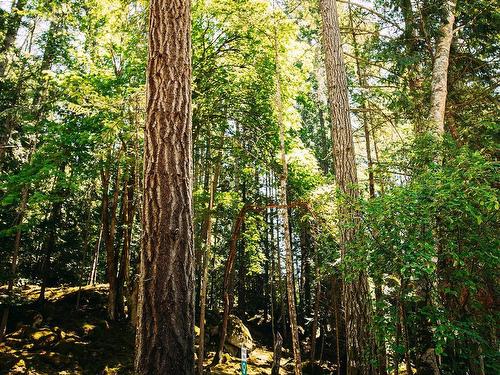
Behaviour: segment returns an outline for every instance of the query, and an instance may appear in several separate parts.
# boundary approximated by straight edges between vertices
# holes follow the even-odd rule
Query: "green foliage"
[[[491,356],[487,362],[494,364],[496,355],[488,351],[491,346],[489,333],[497,314],[490,302],[494,292],[490,287],[498,277],[499,261],[498,255],[499,195],[495,183],[498,179],[498,167],[478,152],[465,147],[458,148],[452,143],[440,147],[439,142],[424,138],[406,146],[413,151],[398,159],[400,166],[404,158],[407,173],[411,175],[411,180],[393,187],[382,196],[366,201],[364,205],[364,238],[359,244],[369,257],[371,277],[378,283],[385,279],[388,284],[391,277],[398,281],[392,293],[399,293],[408,309],[408,323],[411,334],[415,334],[422,321],[429,321],[438,354],[452,356],[447,361],[447,371],[453,371],[457,363],[468,358],[471,342],[475,343]],[[388,310],[391,321],[396,321],[398,312]],[[385,321],[376,321],[375,324],[387,327]]]

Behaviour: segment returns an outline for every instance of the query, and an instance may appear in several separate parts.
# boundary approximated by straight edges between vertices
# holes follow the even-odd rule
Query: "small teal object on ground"
[[[245,347],[241,347],[241,374],[243,375],[247,375],[247,350]]]

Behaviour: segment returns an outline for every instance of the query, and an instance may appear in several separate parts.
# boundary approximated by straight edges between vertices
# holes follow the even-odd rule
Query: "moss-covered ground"
[[[105,284],[97,286],[48,288],[46,292],[46,301],[42,307],[37,301],[39,287],[29,286],[16,290],[16,295],[21,297],[11,309],[9,320],[8,334],[4,342],[0,343],[0,374],[133,374],[134,332],[129,322],[110,322],[106,320],[106,300],[107,288]],[[272,351],[267,347],[258,344],[256,348],[250,355],[248,361],[248,375],[270,374],[272,361]],[[219,365],[210,368],[211,374],[240,374],[240,359],[224,354],[222,361]],[[282,366],[280,374],[294,373],[292,361],[285,355],[281,362]],[[206,360],[207,368],[213,357],[213,352],[209,351]],[[5,291],[5,287],[0,287],[0,295]]]

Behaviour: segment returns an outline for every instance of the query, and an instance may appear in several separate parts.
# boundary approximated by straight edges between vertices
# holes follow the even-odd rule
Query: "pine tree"
[[[149,57],[147,87],[147,116],[145,132],[143,227],[135,367],[137,374],[194,374],[194,261],[192,195],[192,154],[191,113],[191,66],[190,13],[191,5],[189,0],[154,0],[150,3],[149,26]]]
[[[359,195],[357,188],[357,173],[355,160],[353,134],[351,125],[346,70],[341,47],[340,30],[335,0],[321,0],[320,2],[327,83],[332,125],[333,148],[335,167],[335,178],[341,193],[345,196],[346,202],[339,208],[341,219],[339,244],[342,258],[345,260],[349,245],[355,237],[358,224],[357,213],[354,207],[355,202]],[[370,374],[372,370],[368,361],[371,346],[369,328],[370,320],[369,297],[368,283],[366,274],[362,272],[356,272],[351,282],[345,282],[342,295],[345,314],[348,364],[347,368],[348,374]]]

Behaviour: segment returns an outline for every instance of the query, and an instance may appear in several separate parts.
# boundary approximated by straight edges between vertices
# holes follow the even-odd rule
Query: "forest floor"
[[[22,297],[12,309],[9,319],[9,332],[4,343],[0,343],[0,374],[131,374],[133,367],[134,335],[131,325],[127,322],[110,323],[106,319],[106,305],[107,285],[97,285],[92,287],[84,287],[79,291],[78,287],[47,288],[46,301],[42,310],[36,302],[40,287],[26,286],[20,292]],[[257,343],[256,349],[250,353],[248,361],[248,375],[270,374],[273,353],[270,349]],[[240,360],[225,353],[222,363],[210,369],[212,374],[231,375],[240,373]],[[293,362],[285,356],[281,361],[282,369],[280,374],[293,373]],[[214,352],[209,352],[206,361],[207,366],[213,357]],[[78,311],[76,307],[79,292],[80,298]],[[5,287],[0,287],[0,294],[3,294]]]

